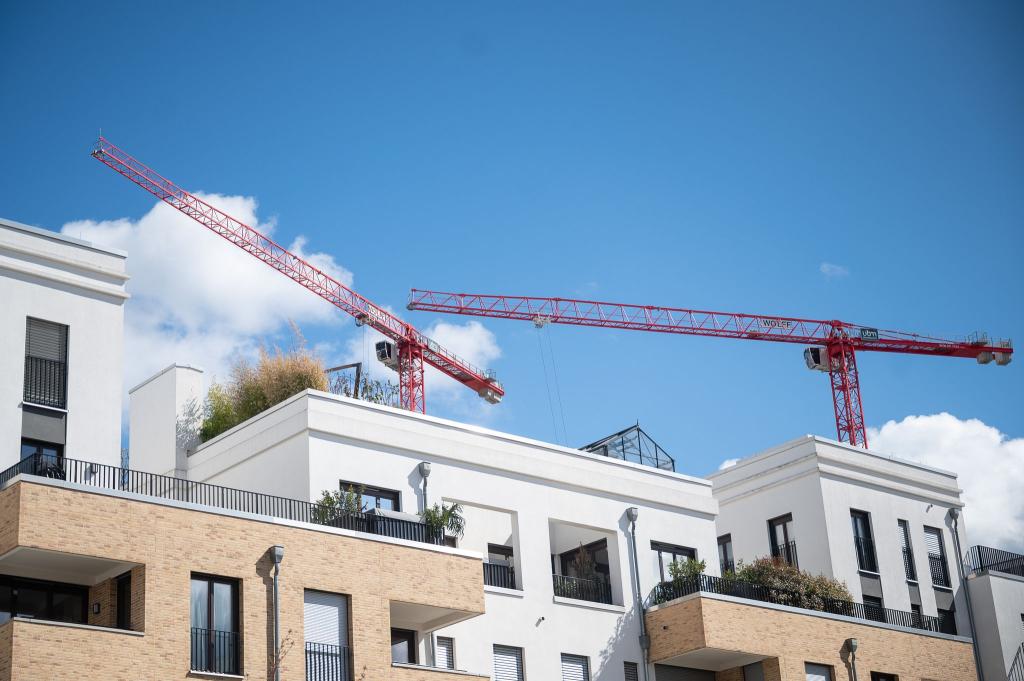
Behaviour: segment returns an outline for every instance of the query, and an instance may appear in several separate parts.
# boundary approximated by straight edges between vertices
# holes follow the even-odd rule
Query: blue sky
[[[190,190],[256,199],[258,215],[285,244],[304,236],[306,250],[329,255],[354,277],[356,290],[427,328],[437,317],[403,310],[409,287],[562,296],[852,321],[881,327],[954,336],[977,331],[1024,339],[1024,190],[1024,5],[1018,2],[794,3],[442,3],[298,5],[223,3],[156,5],[7,2],[0,9],[0,121],[6,160],[0,167],[0,215],[54,229],[79,221],[141,220],[154,200],[88,157],[97,130]],[[554,327],[540,335],[530,324],[483,320],[493,346],[485,355],[508,389],[505,404],[487,410],[446,391],[430,411],[534,437],[580,445],[638,421],[691,474],[706,474],[727,458],[746,455],[805,433],[836,434],[826,377],[806,370],[798,346]],[[1024,437],[1022,359],[1005,369],[961,360],[863,354],[859,357],[868,424],[948,412],[959,420],[976,419],[1009,438]],[[308,338],[335,359],[362,342],[353,326],[318,312],[296,313]],[[230,291],[232,305],[262,316],[268,301],[237,280],[213,284]],[[169,248],[159,256],[179,277],[206,281],[194,258]],[[553,352],[562,409],[547,386],[539,347]],[[282,337],[284,309],[266,310],[270,322],[249,334]],[[172,347],[202,356],[198,335]],[[195,231],[195,249],[221,248]],[[188,356],[146,357],[160,366]]]

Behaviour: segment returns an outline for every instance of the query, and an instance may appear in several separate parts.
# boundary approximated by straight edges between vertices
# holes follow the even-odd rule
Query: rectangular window
[[[941,608],[937,610],[939,622],[939,628],[941,633],[956,635],[957,631],[955,613],[953,609],[946,610]]]
[[[833,681],[832,668],[825,665],[810,663],[805,663],[805,675],[806,681]]]
[[[900,543],[906,579],[911,582],[917,582],[916,569],[910,536],[909,526],[906,520],[898,520],[898,538]]]
[[[639,681],[638,663],[634,662],[628,662],[624,662],[624,681]]]
[[[392,663],[407,664],[417,664],[417,636],[415,631],[393,628],[391,630],[391,651]]]
[[[488,544],[488,552],[487,559],[483,565],[485,584],[503,588],[516,589],[513,547],[505,545]]]
[[[945,553],[942,531],[937,528],[925,527],[924,532],[926,549],[928,554],[929,568],[933,585],[935,586],[949,588],[951,585]]]
[[[865,617],[870,620],[881,622],[886,622],[885,612],[882,599],[877,597],[869,596],[864,596],[863,601],[865,613]]]
[[[304,630],[307,679],[350,679],[349,620],[349,601],[347,595],[311,590],[304,590]]]
[[[687,547],[652,541],[651,546],[654,556],[655,566],[661,582],[671,581],[670,568],[671,563],[676,562],[681,562],[689,560],[696,560],[697,555],[695,549]]]
[[[438,636],[435,642],[435,666],[441,668],[455,670],[455,660],[454,639],[450,637],[444,637]]]
[[[723,574],[730,571],[734,571],[735,567],[731,537],[731,533],[718,537],[718,548],[721,573]]]
[[[77,585],[39,580],[10,577],[0,577],[0,623],[5,622],[12,617],[20,617],[80,624],[87,623],[87,588]]]
[[[29,317],[26,323],[26,340],[23,400],[27,403],[66,410],[68,343],[68,326]]]
[[[495,644],[493,650],[494,671],[493,676],[493,681],[524,681],[524,675],[523,652],[522,648]]]
[[[776,558],[792,566],[797,568],[797,561],[795,539],[793,531],[793,523],[792,514],[786,514],[768,521],[769,534],[771,555]]]
[[[346,481],[339,481],[340,490],[357,492],[361,498],[361,510],[365,512],[375,509],[401,511],[401,496],[398,491]]]
[[[240,671],[239,592],[237,580],[211,576],[193,574],[191,581],[191,669],[196,671],[238,675]]]
[[[859,570],[877,573],[878,569],[874,544],[872,537],[869,514],[861,511],[851,510],[851,516],[853,535]]]
[[[871,681],[899,681],[899,677],[897,675],[878,672],[871,672],[870,677]]]
[[[921,606],[918,604],[911,604],[911,614],[912,624],[915,626],[920,626],[923,620],[922,615]]]
[[[131,630],[131,573],[127,572],[118,577],[116,581],[116,625],[118,629]]]
[[[27,474],[36,475],[60,479],[64,479],[63,453],[64,449],[63,445],[24,438],[21,440],[20,457],[21,461],[20,472]]]
[[[589,664],[589,659],[584,656],[561,653],[561,663],[562,681],[590,681]]]

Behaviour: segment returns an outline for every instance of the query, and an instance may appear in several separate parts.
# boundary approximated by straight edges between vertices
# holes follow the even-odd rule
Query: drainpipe
[[[958,520],[960,510],[954,507],[949,509],[948,514],[951,520],[953,528],[953,539],[957,557],[956,565],[961,586],[965,597],[972,640],[972,649],[979,681],[984,681],[984,676],[977,644],[977,638],[973,610],[970,597],[969,588],[963,569],[963,556],[959,539]]]
[[[274,563],[273,590],[274,611],[273,615],[274,625],[274,663],[275,681],[280,681],[280,630],[279,607],[279,579],[280,563],[282,562],[284,554],[284,547],[280,545],[276,545],[271,548],[271,553]]]
[[[428,500],[428,481],[431,471],[431,463],[427,461],[423,461],[418,465],[418,469],[423,481],[423,506],[422,510],[425,511],[429,507]],[[437,665],[436,654],[436,644],[434,632],[430,632],[427,643],[428,643],[431,661],[431,664],[436,667]]]
[[[642,650],[643,660],[642,664],[644,681],[649,681],[648,656],[650,645],[650,639],[647,633],[641,596],[636,539],[636,521],[638,517],[638,508],[629,506],[626,513],[630,524],[630,536],[632,552],[632,559],[634,578],[634,601],[640,624],[640,631],[639,642]]]
[[[849,651],[850,657],[850,662],[852,674],[852,681],[857,681],[856,658],[856,653],[858,646],[858,640],[855,638],[850,638],[845,641],[846,646]]]

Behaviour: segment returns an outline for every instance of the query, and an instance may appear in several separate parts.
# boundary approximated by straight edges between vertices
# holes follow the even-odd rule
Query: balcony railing
[[[554,574],[553,579],[554,596],[607,604],[612,604],[611,587],[607,581],[599,579],[586,579]]]
[[[1022,643],[1017,652],[1007,674],[1008,681],[1024,681],[1024,643]]]
[[[979,573],[984,570],[997,571],[1024,577],[1024,555],[983,546],[975,546],[970,548],[967,559],[967,567],[971,572]]]
[[[902,548],[903,562],[905,570],[906,579],[915,582],[917,581],[916,568],[914,558],[913,550],[908,547]]]
[[[650,607],[692,594],[704,592],[793,607],[871,621],[882,622],[898,626],[934,632],[942,632],[942,620],[936,617],[922,617],[915,613],[817,596],[810,597],[804,594],[707,575],[700,575],[694,578],[661,583],[652,590],[645,603],[645,607]]]
[[[221,631],[203,628],[191,628],[191,667],[192,671],[222,674],[238,675],[240,671],[240,636],[239,632]]]
[[[735,565],[734,561],[728,560],[720,560],[720,565],[721,573],[724,574],[727,572],[735,572]]]
[[[855,536],[854,540],[859,570],[877,573],[878,568],[874,544],[872,538]]]
[[[944,587],[949,588],[951,585],[947,562],[944,557],[940,555],[929,554],[928,559],[931,577],[932,582],[934,586]]]
[[[305,642],[306,681],[352,681],[352,661],[350,647],[311,642]]]
[[[486,585],[509,589],[517,589],[515,575],[515,571],[513,566],[508,564],[499,563],[483,562],[483,570],[484,582]]]
[[[67,363],[39,357],[25,356],[23,400],[27,402],[62,409],[66,408]]]
[[[774,546],[771,552],[773,557],[793,567],[798,567],[797,553],[795,540],[790,542]]]
[[[50,455],[35,454],[0,473],[0,486],[19,475],[36,475],[93,487],[136,493],[142,495],[236,511],[257,514],[431,544],[443,544],[444,538],[430,529],[425,523],[369,513],[349,513],[314,503],[133,470]]]

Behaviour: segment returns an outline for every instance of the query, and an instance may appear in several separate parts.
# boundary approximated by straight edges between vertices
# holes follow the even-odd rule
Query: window
[[[502,588],[517,589],[516,584],[514,566],[514,555],[512,546],[488,544],[488,552],[487,559],[483,566],[485,584]]]
[[[833,681],[832,668],[825,665],[810,663],[805,663],[805,675],[806,681]]]
[[[678,561],[696,560],[696,553],[695,549],[658,542],[651,541],[651,548],[654,553],[655,566],[661,582],[671,581],[670,568],[671,563]]]
[[[14,617],[20,617],[81,624],[87,622],[87,587],[63,583],[11,577],[0,577],[0,624]]]
[[[859,570],[877,573],[878,569],[874,545],[871,532],[870,519],[868,514],[861,511],[851,510],[851,517],[855,548]]]
[[[361,511],[367,511],[378,509],[396,511],[401,511],[401,494],[397,491],[345,481],[340,481],[340,488],[344,491],[353,491],[359,493],[361,498]]]
[[[417,656],[416,635],[415,631],[391,628],[391,649],[392,663],[409,664],[417,665]]]
[[[635,662],[628,662],[624,662],[624,681],[639,681],[638,664]]]
[[[131,573],[127,572],[118,577],[116,581],[116,625],[118,629],[131,630]]]
[[[955,616],[955,612],[952,608],[947,610],[939,608],[937,611],[939,622],[939,628],[941,633],[956,635],[957,633],[957,629]]]
[[[733,550],[731,538],[731,534],[727,534],[722,536],[718,537],[718,548],[721,573],[735,570],[735,566],[733,554]]]
[[[238,587],[237,580],[194,574],[191,581],[191,668],[196,671],[230,674],[240,674],[240,649]]]
[[[882,599],[877,597],[869,596],[864,596],[863,601],[866,618],[875,621],[882,622],[886,622],[885,612]]]
[[[771,555],[792,566],[797,567],[796,549],[793,531],[793,523],[792,514],[787,514],[768,521],[769,534]]]
[[[435,642],[435,666],[441,668],[455,670],[454,639],[450,637],[442,637],[438,636]]]
[[[306,671],[308,679],[341,679],[350,678],[349,651],[349,610],[348,597],[340,594],[311,590],[304,590],[304,624]]]
[[[493,681],[524,681],[523,650],[516,647],[494,644],[493,649],[494,670]]]
[[[917,604],[911,604],[910,609],[911,607],[912,623],[915,626],[920,626],[923,620],[922,617],[921,605]]]
[[[898,538],[900,543],[905,571],[906,580],[917,583],[916,568],[914,561],[914,556],[911,543],[908,522],[905,520],[898,520]]]
[[[570,577],[582,577],[578,564],[578,557],[581,550],[587,553],[591,561],[599,579],[607,580],[610,574],[609,559],[606,539],[602,539],[562,553],[559,558],[562,575]]]
[[[26,341],[23,401],[28,403],[61,409],[66,409],[68,326],[29,317],[26,323]]]
[[[929,527],[925,527],[924,531],[926,548],[928,555],[929,566],[932,582],[934,586],[947,588],[951,586],[944,548],[943,538],[941,529]]]
[[[24,438],[21,441],[21,452],[20,456],[22,464],[20,469],[23,473],[63,479],[63,445]]]
[[[590,681],[589,666],[589,659],[583,656],[561,653],[561,671],[562,681]]]
[[[871,672],[870,677],[871,681],[899,681],[899,677],[897,675],[878,672]]]

